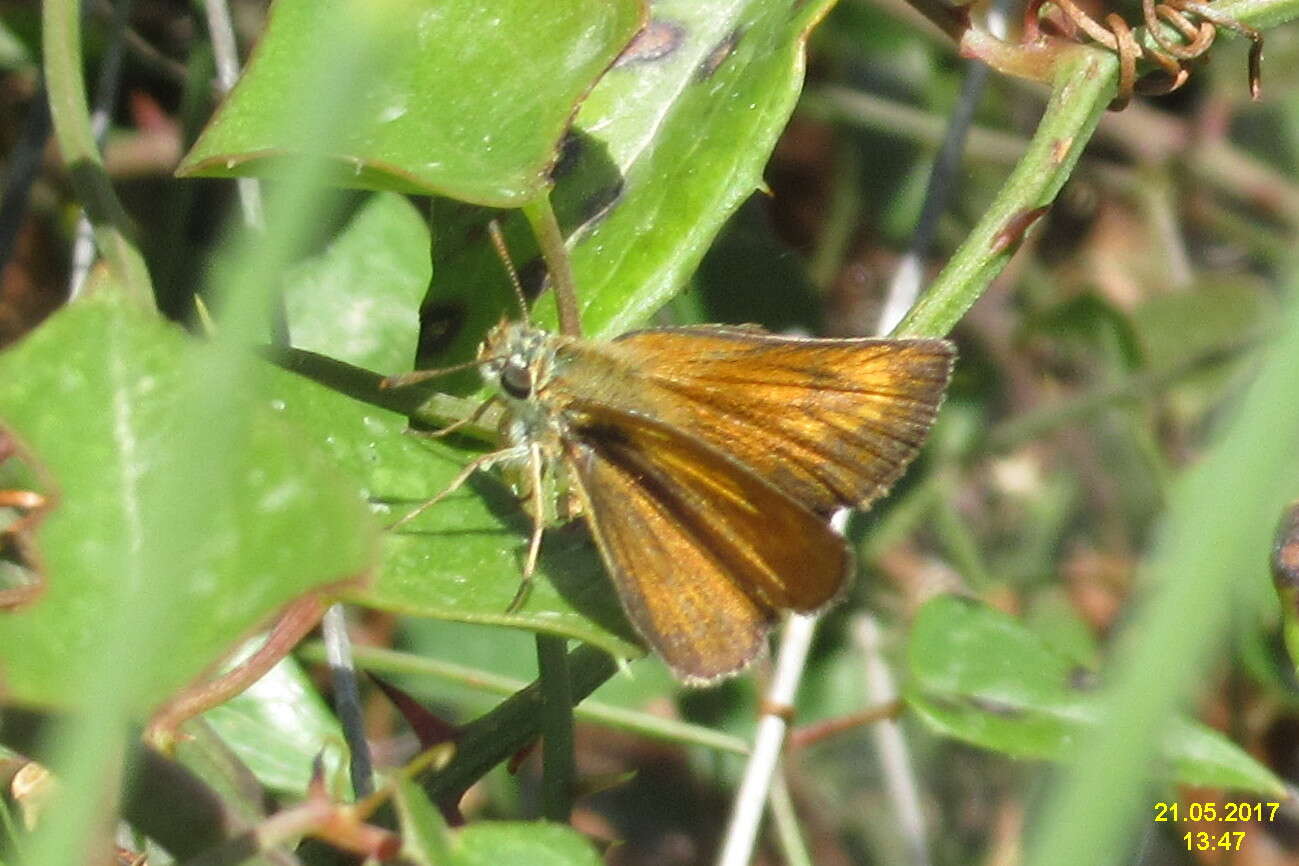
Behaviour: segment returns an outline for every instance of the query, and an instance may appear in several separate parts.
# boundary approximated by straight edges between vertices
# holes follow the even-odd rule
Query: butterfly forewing
[[[758,653],[778,609],[812,610],[827,604],[843,588],[851,571],[851,555],[841,540],[809,509],[734,460],[696,438],[647,417],[622,412],[600,403],[574,401],[570,408],[564,458],[630,620],[679,676],[695,682],[711,681],[741,669]]]
[[[943,340],[824,340],[783,337],[749,329],[707,327],[657,329],[633,332],[601,346],[599,353],[558,351],[553,390],[563,392],[580,387],[583,398],[624,412],[647,415],[734,456],[738,461],[814,511],[825,515],[839,506],[864,507],[891,487],[917,452],[932,423],[950,375],[955,350]]]

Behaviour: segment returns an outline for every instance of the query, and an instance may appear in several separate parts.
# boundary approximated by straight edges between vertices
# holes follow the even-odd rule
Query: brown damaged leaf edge
[[[619,67],[658,61],[672,55],[684,42],[685,28],[677,22],[665,19],[650,19],[613,63]]]
[[[0,463],[12,459],[18,459],[31,470],[43,491],[19,489],[0,490],[0,507],[11,508],[25,512],[12,523],[0,530],[0,554],[11,554],[20,566],[32,574],[28,584],[0,590],[0,614],[26,606],[38,600],[45,590],[47,578],[39,547],[35,537],[43,520],[55,509],[59,500],[58,488],[48,470],[16,436],[0,422]]]
[[[155,711],[146,730],[145,739],[152,746],[165,754],[171,754],[181,724],[240,694],[260,679],[292,651],[301,640],[315,628],[338,593],[369,581],[373,572],[367,571],[362,574],[313,591],[289,603],[276,616],[261,646],[243,661],[226,672],[208,679],[211,672],[220,668],[225,659],[216,662],[193,683],[185,687]],[[258,625],[231,646],[231,653],[243,646],[260,632],[264,626]]]
[[[621,51],[611,59],[601,72],[592,78],[585,91],[576,99],[560,134],[556,139],[552,147],[552,155],[542,171],[543,184],[531,200],[537,199],[538,195],[547,193],[551,184],[553,171],[563,154],[563,146],[573,126],[577,115],[592,91],[614,67],[618,65],[619,61],[628,50],[635,45],[650,23],[650,0],[641,0],[638,4],[638,15],[639,25]]]

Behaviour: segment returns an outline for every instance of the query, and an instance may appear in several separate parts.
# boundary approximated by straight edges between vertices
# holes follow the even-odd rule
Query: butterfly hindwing
[[[629,616],[636,628],[678,675],[692,682],[708,682],[741,669],[759,652],[778,609],[813,610],[824,606],[843,589],[851,571],[851,556],[844,542],[811,510],[711,446],[658,421],[595,404],[575,403],[568,413],[569,434],[565,440],[565,464],[586,507],[586,514]]]

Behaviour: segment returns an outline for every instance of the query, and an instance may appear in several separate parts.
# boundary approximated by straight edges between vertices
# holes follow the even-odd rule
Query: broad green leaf
[[[527,864],[531,866],[600,866],[601,861],[592,846],[584,837],[568,826],[548,822],[484,821],[475,823],[456,831],[451,866],[498,866],[502,864]]]
[[[399,529],[383,534],[380,568],[367,583],[343,589],[342,597],[349,602],[403,614],[472,623],[513,626],[582,640],[625,658],[639,654],[593,545],[580,523],[547,531],[533,589],[521,610],[506,613],[518,588],[531,520],[499,475],[481,472],[455,493]],[[443,490],[477,453],[441,441],[410,435],[406,416],[343,395],[299,376],[281,372],[268,389],[274,406],[308,433],[340,466],[360,478],[379,520],[389,525]],[[365,384],[351,384],[351,390],[379,403],[392,394],[377,389],[377,377],[369,375]]]
[[[549,822],[481,821],[450,832],[441,815],[418,786],[408,780],[398,780],[394,796],[402,823],[403,854],[419,866],[499,866],[503,864],[527,864],[531,866],[599,866],[601,860],[585,838],[568,826]]]
[[[348,128],[336,152],[320,153],[318,143],[284,128],[282,118],[296,109],[285,101],[310,90],[300,79],[318,67],[318,53],[329,48],[323,35],[350,24],[357,12],[356,2],[319,3],[312,0],[276,0],[266,31],[242,79],[180,166],[181,174],[227,176],[271,172],[276,157],[324,157],[338,164],[334,179],[341,185],[441,195],[498,207],[519,206],[543,192],[561,139],[580,100],[640,28],[645,14],[641,0],[503,0],[389,0],[377,38],[404,59],[339,119]]]
[[[1025,626],[1039,636],[1045,644],[1074,663],[1089,668],[1095,668],[1099,661],[1100,653],[1095,636],[1081,616],[1065,590],[1059,587],[1048,587],[1038,592],[1033,598],[1030,609],[1025,613]]]
[[[952,596],[940,596],[925,604],[913,623],[908,650],[910,677],[906,690],[907,704],[939,733],[1017,757],[1068,761],[1080,739],[1092,728],[1103,723],[1095,696],[1084,687],[1090,674],[1074,666],[1013,618],[979,603]],[[1161,751],[1169,776],[1184,784],[1229,788],[1275,794],[1284,789],[1279,779],[1218,732],[1192,720],[1174,719],[1165,731]]]
[[[349,798],[351,789],[347,774],[347,749],[339,723],[310,679],[295,659],[285,658],[243,693],[204,714],[202,718],[247,767],[264,787],[274,792],[303,796],[312,776],[313,762],[322,757],[328,788],[341,799]]]
[[[55,502],[34,540],[45,570],[45,591],[36,602],[15,611],[0,612],[0,671],[8,698],[25,704],[58,705],[75,703],[80,694],[71,674],[88,654],[119,653],[130,659],[146,692],[132,711],[141,714],[207,669],[243,635],[290,600],[320,586],[356,578],[369,569],[376,554],[374,524],[357,489],[298,430],[267,406],[241,415],[248,427],[237,431],[240,446],[224,454],[194,453],[176,431],[187,429],[176,407],[197,405],[192,395],[208,384],[185,377],[207,348],[115,293],[102,290],[59,312],[18,345],[0,355],[0,425],[21,440],[51,476]],[[199,541],[174,561],[159,559],[168,540],[156,534],[175,507],[173,476],[181,468],[201,485],[206,510],[195,530]],[[108,641],[125,599],[138,599],[145,589],[164,617],[158,624],[166,652],[144,653]]]
[[[762,171],[801,91],[804,44],[807,34],[830,6],[829,0],[663,0],[654,4],[649,25],[584,102],[555,172],[554,205],[569,244],[586,334],[610,337],[642,323],[684,286],[723,224],[763,184]],[[485,241],[480,226],[489,215],[467,207],[435,206],[439,242],[431,299],[463,314],[462,334],[432,364],[468,358],[484,332],[504,310],[515,315],[515,306],[495,253]],[[527,285],[534,286],[542,273],[535,246],[521,217],[505,227],[509,245]],[[545,296],[534,305],[539,324],[554,325],[553,303]],[[737,283],[730,291],[742,297],[746,287]]]
[[[587,331],[609,337],[642,322],[684,285],[727,218],[754,192],[764,187],[762,172],[802,88],[805,39],[832,4],[826,0],[714,0],[666,0],[655,4],[651,26],[670,45],[679,37],[677,48],[664,54],[656,41],[640,42],[596,88],[577,116],[577,135],[589,137],[588,151],[603,147],[624,178],[616,201],[586,200],[585,206],[603,205],[598,211],[582,213],[572,257]]]
[[[409,370],[419,336],[418,308],[430,279],[430,236],[423,217],[411,202],[394,193],[382,193],[367,199],[323,252],[289,271],[284,294],[291,345],[389,375]]]

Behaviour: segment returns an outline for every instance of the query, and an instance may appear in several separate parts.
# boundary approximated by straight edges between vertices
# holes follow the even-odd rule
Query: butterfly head
[[[553,336],[544,331],[524,323],[503,320],[490,331],[480,348],[478,355],[481,373],[488,384],[497,387],[507,402],[515,405],[532,400],[537,390],[544,386],[553,353]]]

